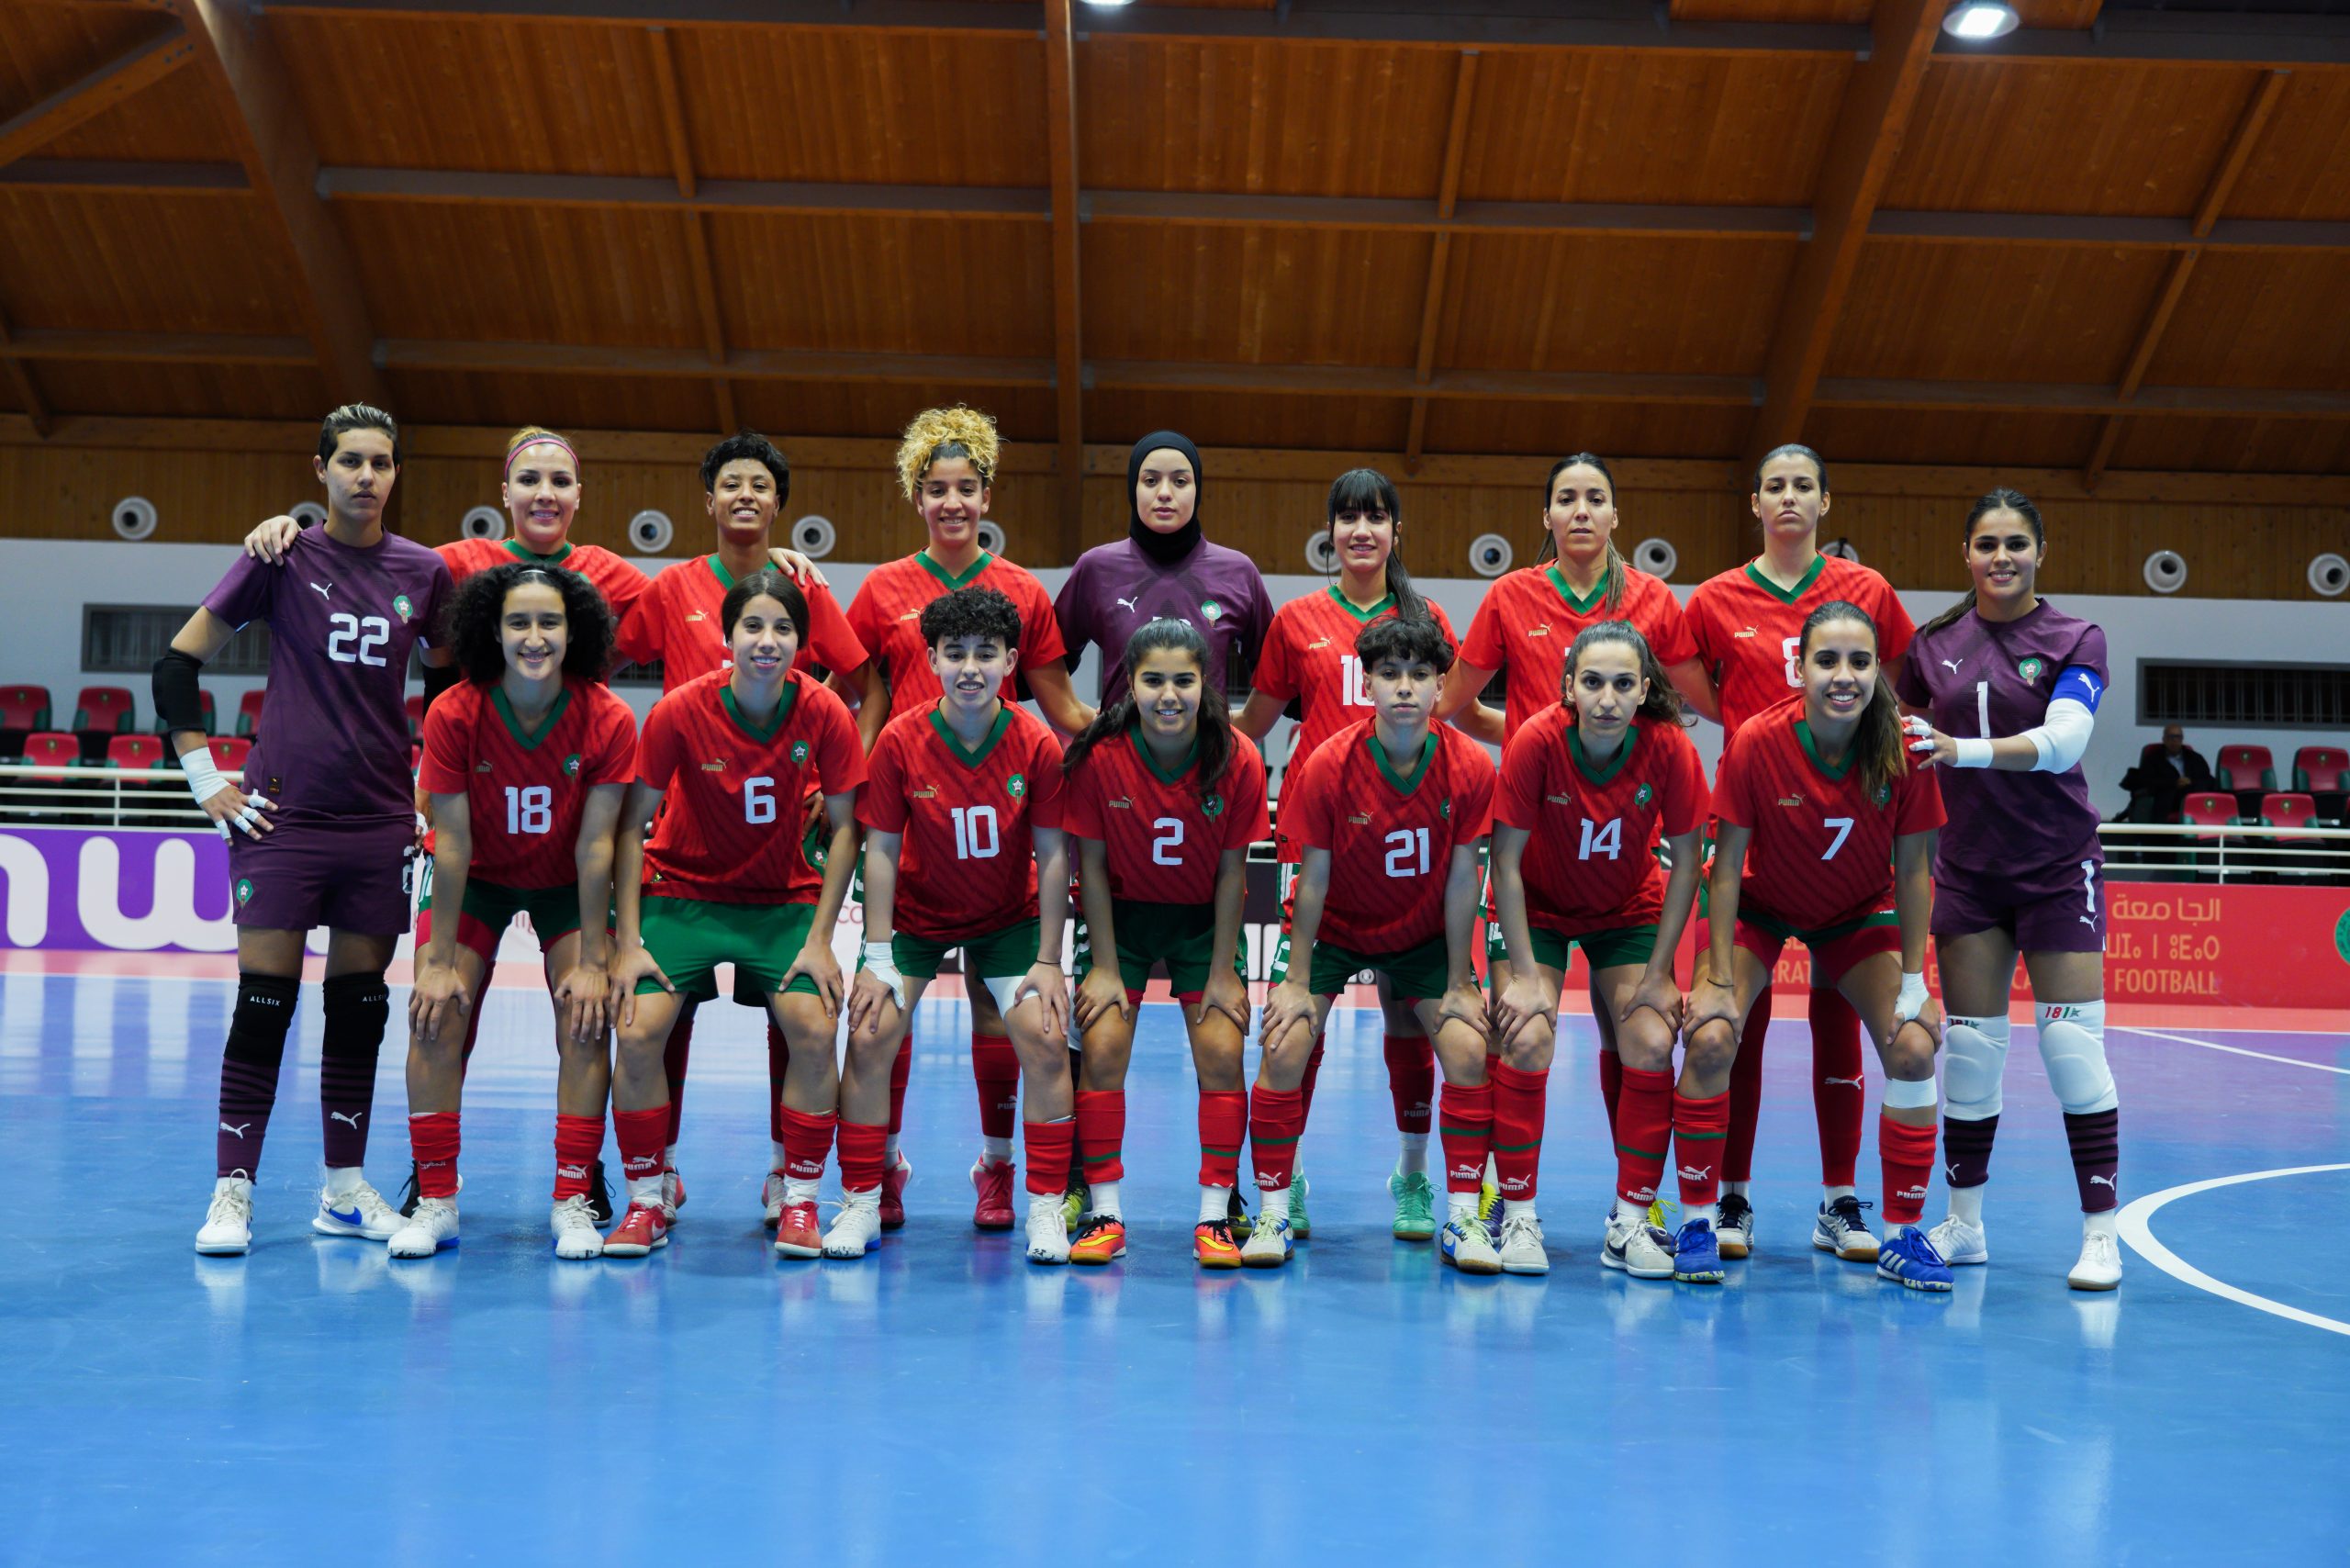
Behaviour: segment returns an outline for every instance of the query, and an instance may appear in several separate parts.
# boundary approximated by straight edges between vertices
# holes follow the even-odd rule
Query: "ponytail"
[[[1864,780],[1890,787],[1909,770],[1897,696],[1885,676],[1881,657],[1873,668],[1873,691],[1859,720],[1852,742],[1852,758],[1862,768]],[[1798,648],[1807,655],[1816,629],[1835,622],[1854,622],[1868,629],[1874,644],[1878,638],[1874,622],[1861,607],[1845,600],[1830,600],[1812,611],[1804,622]]]
[[[1572,686],[1583,656],[1593,648],[1606,644],[1634,648],[1642,678],[1649,689],[1635,715],[1689,728],[1694,722],[1677,691],[1670,684],[1644,635],[1628,621],[1602,621],[1586,625],[1573,640],[1562,669],[1561,693],[1562,701],[1572,707]]]
[[[1190,654],[1201,673],[1202,690],[1196,722],[1196,784],[1201,798],[1205,801],[1228,771],[1236,745],[1229,707],[1220,691],[1210,689],[1208,646],[1199,630],[1189,621],[1160,617],[1141,626],[1128,638],[1124,654],[1124,666],[1128,673],[1127,688],[1115,701],[1101,709],[1094,719],[1066,746],[1061,762],[1064,776],[1072,775],[1084,756],[1102,742],[1124,734],[1136,722],[1138,714],[1133,676],[1142,658],[1153,651],[1174,650]]]
[[[1610,540],[1605,546],[1601,602],[1602,610],[1611,615],[1620,609],[1626,588],[1626,563]],[[1599,472],[1607,484],[1611,499],[1616,496],[1616,482],[1606,461],[1594,453],[1579,452],[1554,462],[1547,477],[1544,493],[1546,513],[1560,474],[1574,466],[1589,466]],[[1540,566],[1558,558],[1557,540],[1546,528],[1544,541],[1534,564]]]
[[[2034,503],[2023,494],[2012,488],[2002,487],[1994,488],[1976,500],[1967,516],[1962,538],[1971,538],[1973,527],[1984,517],[1995,511],[2010,510],[2022,517],[2030,528],[2037,544],[2044,548],[2045,532],[2043,521]],[[1919,628],[1916,636],[1935,631],[1957,622],[1975,608],[1976,595],[1971,586],[1964,598]]]
[[[1331,485],[1326,505],[1326,530],[1334,542],[1336,520],[1343,510],[1383,510],[1392,521],[1393,535],[1391,553],[1384,568],[1385,587],[1394,600],[1394,614],[1400,619],[1429,618],[1431,614],[1424,599],[1416,592],[1403,556],[1403,523],[1399,494],[1393,483],[1380,470],[1361,466],[1340,475]]]

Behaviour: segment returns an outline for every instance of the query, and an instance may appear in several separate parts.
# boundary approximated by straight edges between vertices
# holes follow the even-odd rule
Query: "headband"
[[[576,452],[566,440],[551,432],[543,432],[520,442],[508,454],[505,468],[505,476],[510,479],[515,459],[524,449],[538,444],[554,444],[562,448],[571,458],[575,470],[580,465]]]

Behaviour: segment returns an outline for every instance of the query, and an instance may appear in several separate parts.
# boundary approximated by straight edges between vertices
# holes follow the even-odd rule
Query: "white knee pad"
[[[1999,1115],[2003,1108],[2002,1080],[2010,1041],[2010,1025],[2006,1016],[1972,1018],[1953,1015],[1947,1019],[1943,1056],[1944,1112],[1949,1118],[1971,1121],[1986,1120]]]
[[[2065,1113],[2077,1115],[2117,1108],[2118,1092],[2108,1064],[2104,1044],[2105,1003],[2100,1001],[2083,1003],[2041,1004],[2036,1008],[2040,1049],[2053,1090]]]
[[[1885,1081],[1881,1096],[1882,1106],[1891,1109],[1930,1109],[1937,1103],[1937,1089],[1935,1080],[1930,1076],[1924,1081],[1909,1081],[1888,1079]]]

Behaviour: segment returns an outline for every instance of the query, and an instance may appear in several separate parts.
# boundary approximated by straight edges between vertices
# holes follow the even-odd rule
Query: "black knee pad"
[[[248,1064],[274,1077],[281,1065],[285,1043],[292,1023],[299,985],[298,979],[241,972],[237,1000],[224,1051],[225,1058]]]
[[[347,1055],[374,1056],[379,1049],[389,1017],[389,990],[381,972],[347,974],[327,978],[323,984],[324,1008],[322,1054],[328,1058]]]

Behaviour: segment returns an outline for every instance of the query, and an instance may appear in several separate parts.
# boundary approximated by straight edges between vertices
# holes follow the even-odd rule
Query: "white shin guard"
[[[2117,1108],[2118,1092],[2108,1064],[2104,1044],[2105,1003],[2100,1001],[2083,1003],[2039,1004],[2036,1010],[2040,1050],[2053,1088],[2065,1114],[2083,1114]]]
[[[1942,1076],[1945,1116],[1957,1120],[1978,1121],[1998,1116],[2003,1109],[2002,1080],[2010,1043],[2010,1025],[2006,1016],[1973,1018],[1953,1015],[1948,1018],[1944,1044]]]

